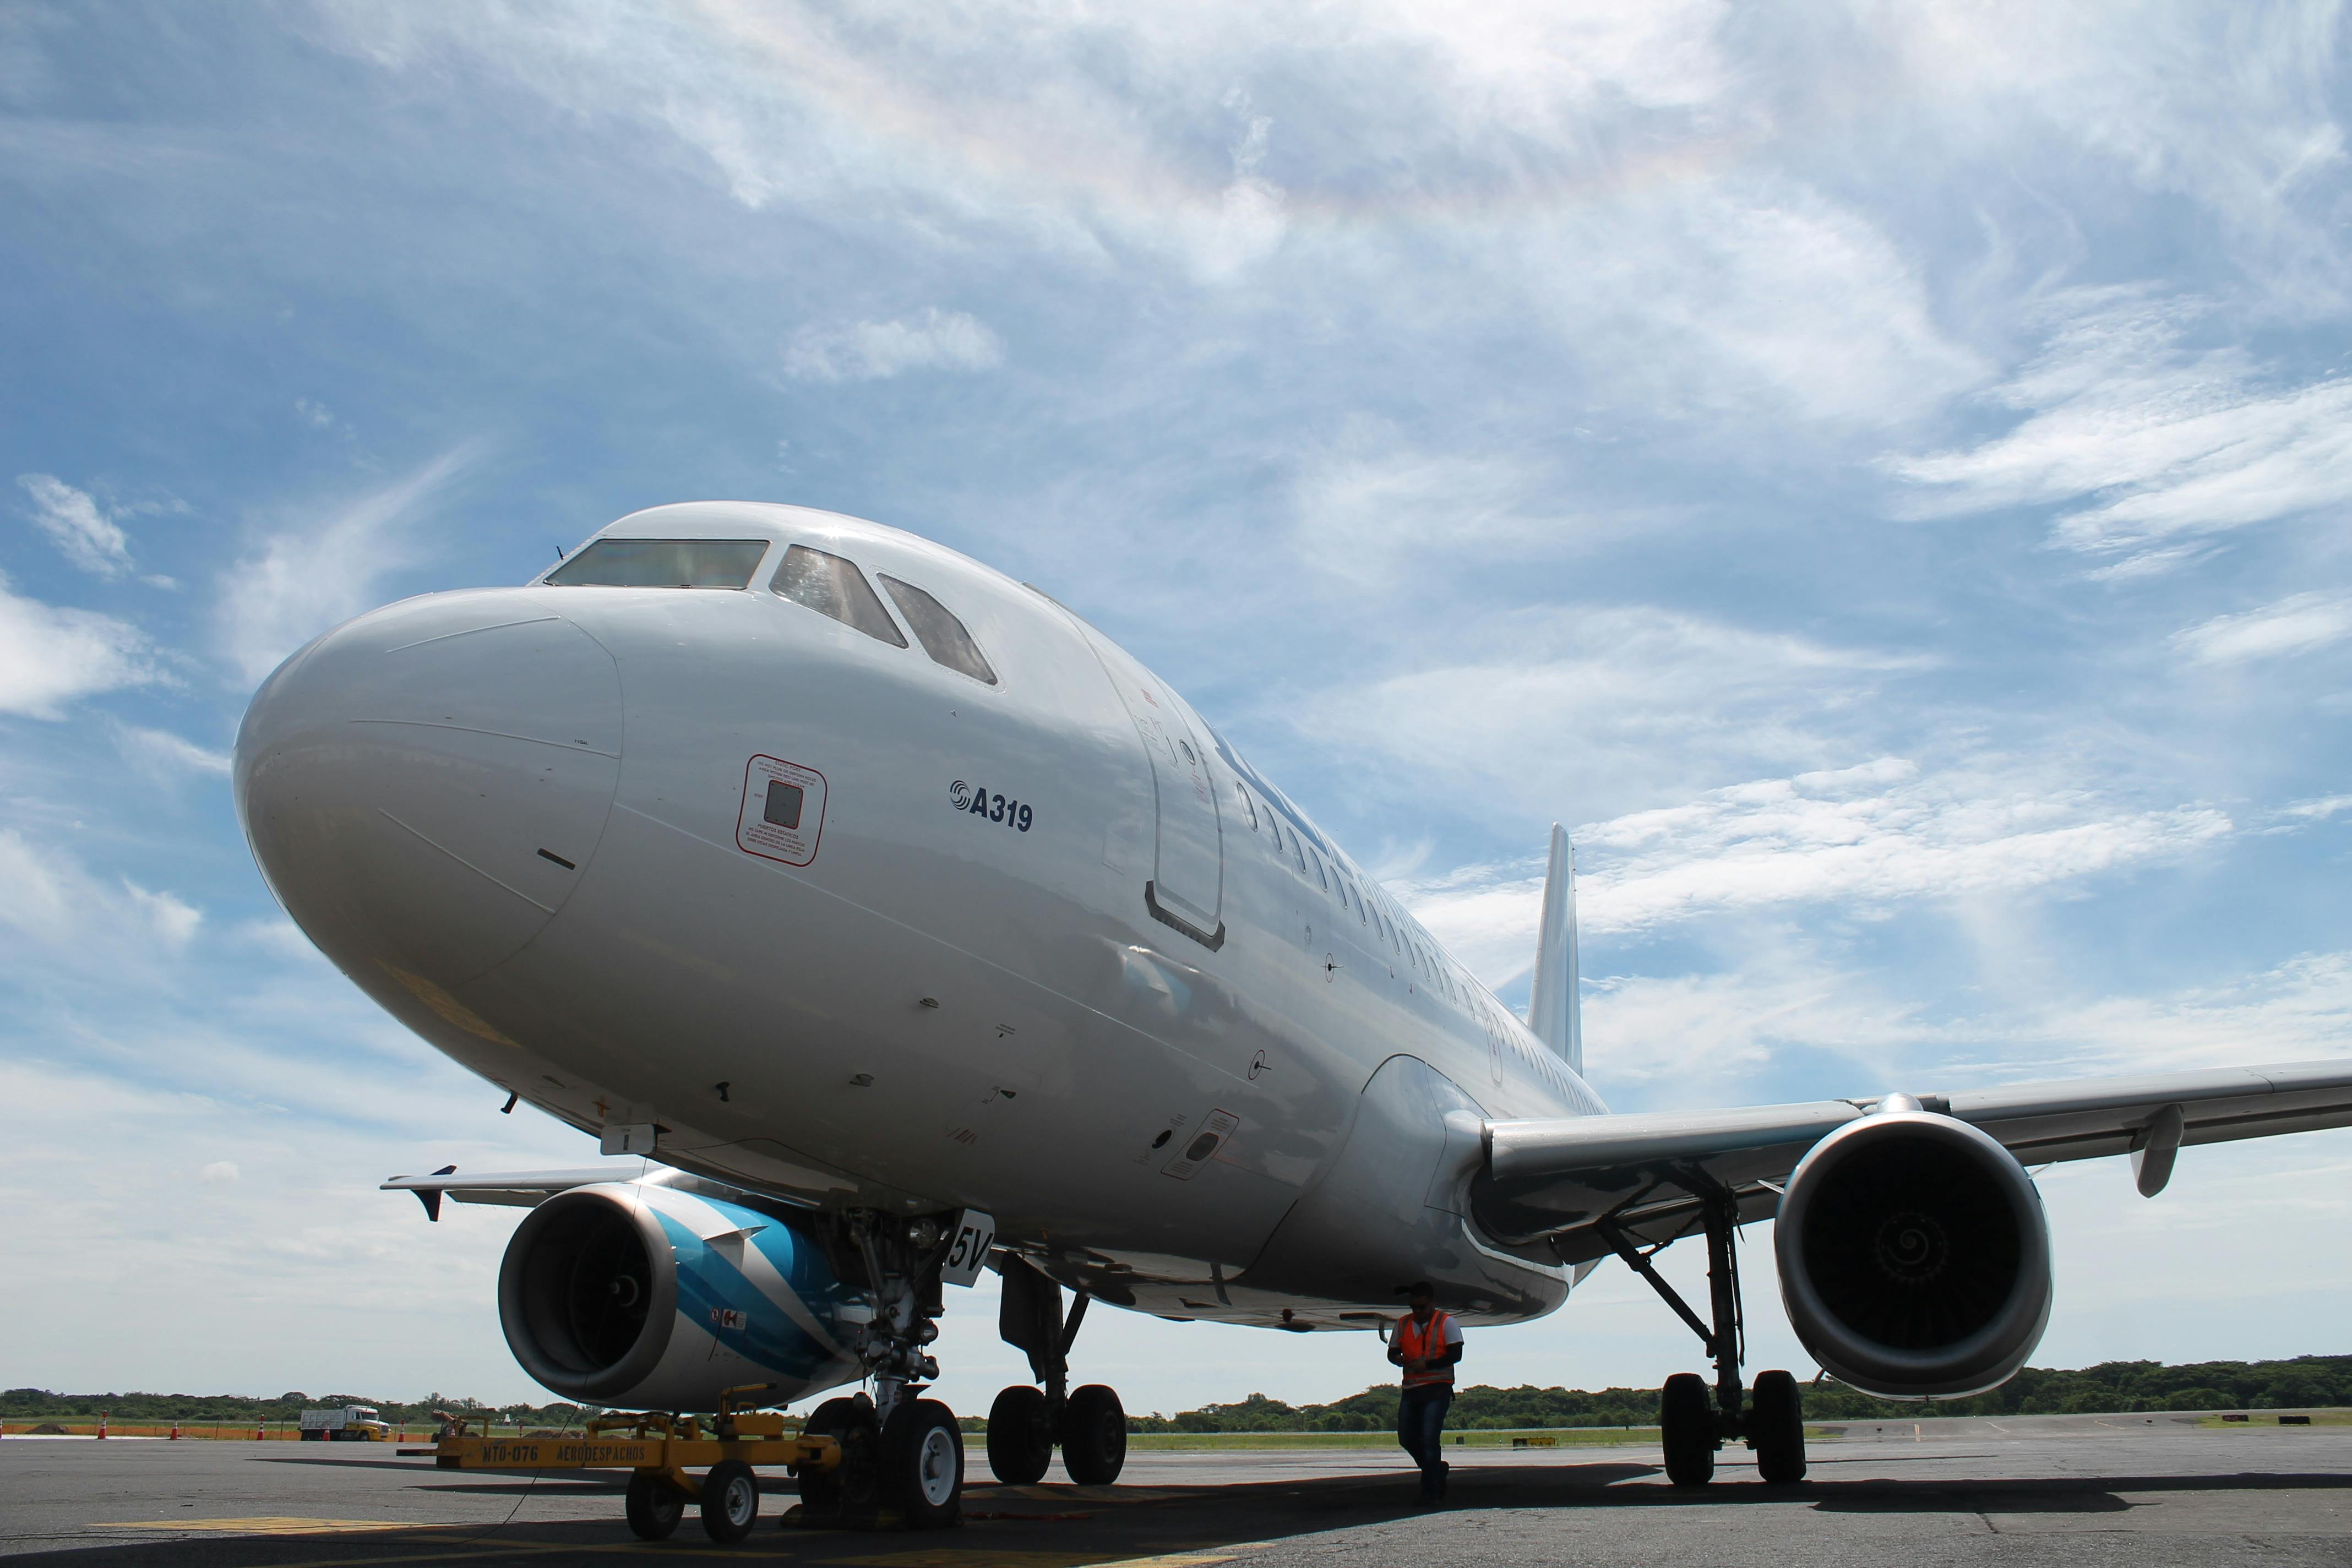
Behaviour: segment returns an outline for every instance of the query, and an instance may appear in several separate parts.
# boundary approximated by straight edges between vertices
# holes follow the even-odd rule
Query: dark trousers
[[[1441,1489],[1446,1468],[1442,1452],[1444,1423],[1454,1394],[1450,1384],[1433,1384],[1404,1389],[1400,1399],[1398,1427],[1400,1445],[1411,1455],[1422,1470],[1422,1488],[1424,1495],[1434,1495]]]

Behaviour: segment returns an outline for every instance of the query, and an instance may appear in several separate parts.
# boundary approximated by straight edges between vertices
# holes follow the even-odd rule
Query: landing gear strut
[[[937,1319],[943,1312],[940,1269],[955,1232],[930,1216],[904,1220],[866,1210],[847,1215],[847,1232],[864,1264],[874,1316],[860,1331],[855,1348],[874,1384],[875,1394],[826,1400],[809,1415],[805,1431],[835,1437],[843,1446],[843,1463],[833,1471],[805,1471],[800,1479],[801,1500],[811,1515],[824,1522],[877,1523],[887,1512],[918,1528],[951,1525],[960,1519],[964,1451],[955,1415],[943,1403],[920,1397],[924,1384],[939,1376],[938,1362],[924,1349],[938,1337]]]
[[[1712,1407],[1706,1381],[1693,1373],[1678,1373],[1667,1379],[1661,1398],[1661,1437],[1668,1479],[1676,1486],[1704,1486],[1713,1478],[1716,1453],[1726,1442],[1743,1440],[1756,1453],[1759,1475],[1767,1484],[1790,1484],[1803,1479],[1806,1470],[1801,1394],[1794,1378],[1786,1370],[1759,1373],[1751,1395],[1743,1395],[1741,1371],[1745,1347],[1735,1234],[1738,1221],[1737,1195],[1700,1172],[1678,1172],[1678,1182],[1699,1197],[1708,1251],[1708,1276],[1712,1325],[1699,1317],[1654,1268],[1651,1258],[1673,1239],[1643,1251],[1610,1217],[1597,1226],[1605,1240],[1700,1337],[1717,1371]]]
[[[1091,1298],[1084,1291],[1076,1292],[1066,1321],[1060,1286],[1019,1258],[1008,1257],[1002,1268],[1001,1338],[1026,1352],[1034,1376],[1045,1386],[1016,1385],[1002,1390],[991,1408],[987,1444],[990,1466],[998,1481],[1017,1485],[1034,1484],[1045,1476],[1058,1444],[1069,1479],[1085,1486],[1114,1483],[1123,1468],[1127,1437],[1123,1408],[1114,1390],[1100,1384],[1067,1389],[1068,1357]]]

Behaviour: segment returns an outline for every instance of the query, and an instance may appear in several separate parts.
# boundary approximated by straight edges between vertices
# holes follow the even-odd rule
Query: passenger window
[[[1326,874],[1323,864],[1318,855],[1313,857],[1315,872],[1319,884],[1328,892],[1330,885]]]
[[[877,574],[929,655],[937,663],[990,685],[998,684],[996,676],[961,621],[927,592],[887,574]]]
[[[1259,830],[1260,825],[1254,803],[1247,789],[1237,782],[1234,787],[1244,807],[1250,825],[1254,830]]]
[[[594,541],[542,580],[549,585],[743,589],[769,547],[767,541],[643,539],[605,538]]]
[[[795,544],[789,549],[772,583],[774,593],[902,649],[908,645],[858,569],[845,559]]]

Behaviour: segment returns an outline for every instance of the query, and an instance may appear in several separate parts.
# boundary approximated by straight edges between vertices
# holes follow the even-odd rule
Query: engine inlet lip
[[[543,1385],[572,1399],[602,1403],[639,1384],[654,1373],[668,1348],[677,1311],[677,1288],[670,1242],[651,1207],[625,1184],[608,1184],[574,1189],[553,1195],[536,1206],[517,1227],[501,1262],[498,1292],[500,1323],[509,1349],[526,1373]],[[531,1327],[530,1262],[548,1232],[587,1207],[599,1205],[631,1224],[646,1252],[650,1289],[645,1328],[625,1355],[605,1367],[586,1372],[562,1363],[545,1352]]]
[[[1784,1304],[1801,1340],[1825,1372],[1855,1387],[1888,1397],[1959,1397],[1998,1385],[2021,1365],[2047,1326],[2053,1297],[2047,1223],[2038,1192],[2011,1152],[1984,1131],[1948,1115],[1922,1110],[1877,1112],[1846,1123],[1817,1142],[1792,1172],[1780,1209],[1774,1244]],[[1953,1343],[1921,1352],[1884,1344],[1851,1330],[1815,1289],[1801,1255],[1805,1224],[1811,1203],[1843,1161],[1886,1139],[1932,1139],[1978,1158],[2000,1179],[2019,1229],[2019,1273],[2003,1305],[1983,1326]]]

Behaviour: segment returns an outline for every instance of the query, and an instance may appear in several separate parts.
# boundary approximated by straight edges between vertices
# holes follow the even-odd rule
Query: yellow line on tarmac
[[[1235,1548],[1210,1552],[1193,1551],[1106,1561],[1084,1552],[973,1551],[967,1549],[921,1549],[836,1559],[841,1568],[1208,1568],[1233,1561],[1244,1549]]]
[[[266,1535],[376,1531],[414,1527],[402,1521],[304,1518],[286,1516],[261,1516],[249,1518],[202,1519],[93,1522],[85,1528],[103,1529],[218,1531]]]
[[[1083,1552],[946,1550],[919,1550],[839,1559],[841,1568],[1207,1568],[1233,1561],[1238,1553],[1232,1551],[1176,1552],[1142,1557],[1104,1561]]]
[[[462,1546],[455,1551],[318,1559],[274,1564],[272,1568],[374,1568],[378,1565],[436,1563],[504,1556],[531,1556],[687,1550],[698,1559],[756,1558],[773,1563],[778,1556],[773,1545],[749,1551],[729,1551],[703,1542],[682,1548],[634,1541],[591,1543],[565,1543],[484,1540],[474,1543],[440,1532],[447,1527],[418,1526],[383,1521],[325,1521],[268,1516],[244,1520],[150,1521],[94,1524],[89,1528],[240,1531],[257,1535],[430,1530],[436,1533],[415,1536],[419,1544],[448,1542]],[[803,1561],[839,1564],[845,1568],[1213,1568],[1267,1542],[1251,1542],[1212,1552],[1181,1552],[1136,1558],[1103,1560],[1082,1552],[913,1551],[848,1557],[813,1557]]]
[[[919,1549],[832,1560],[850,1568],[1086,1568],[1090,1560],[1086,1553],[1074,1552],[966,1551]]]

